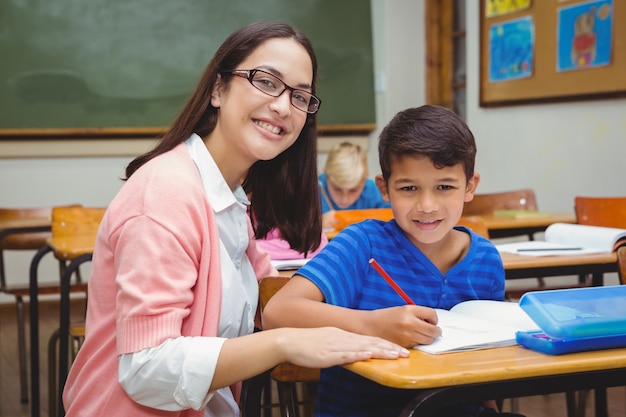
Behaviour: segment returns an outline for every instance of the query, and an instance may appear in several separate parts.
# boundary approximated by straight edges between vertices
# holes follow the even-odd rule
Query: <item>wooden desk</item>
[[[497,238],[524,235],[530,235],[534,233],[544,231],[550,225],[554,223],[577,223],[576,214],[565,212],[547,212],[548,216],[544,217],[510,218],[510,217],[490,215],[481,215],[485,222],[489,231],[490,238]]]
[[[428,417],[444,406],[465,402],[498,398],[510,398],[625,385],[626,378],[626,348],[585,352],[554,356],[543,354],[517,346],[437,355],[432,355],[413,349],[409,358],[394,360],[371,360],[345,365],[347,369],[376,382],[389,387],[418,390],[414,399],[404,410],[400,416],[413,416]],[[596,401],[596,417],[606,416],[606,401]],[[601,394],[605,390],[596,390]]]
[[[528,256],[506,253],[501,254],[505,270],[506,279],[513,279],[556,276],[593,274],[593,285],[602,285],[602,278],[604,273],[614,272],[618,272],[617,258],[617,254],[613,252],[611,253],[604,253],[580,255],[556,256],[542,256],[540,257]]]
[[[51,219],[47,217],[42,218],[35,218],[4,221],[0,221],[0,241],[10,235],[24,233],[47,232],[51,230]]]

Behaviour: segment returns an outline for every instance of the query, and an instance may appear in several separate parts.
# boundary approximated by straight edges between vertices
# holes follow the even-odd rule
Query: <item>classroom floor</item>
[[[20,404],[19,397],[19,379],[17,355],[16,327],[15,310],[13,304],[0,304],[0,417],[29,417],[29,405]],[[41,366],[41,391],[42,417],[49,417],[48,407],[47,366],[46,360],[48,340],[53,331],[58,327],[58,304],[54,301],[46,301],[41,304],[40,313],[41,319],[40,336]],[[529,417],[566,417],[565,394],[554,394],[542,396],[517,398],[517,412]],[[626,417],[626,387],[621,387],[608,389],[608,407],[610,417]],[[276,389],[271,390],[272,398],[265,417],[279,417],[279,412],[277,406]],[[84,299],[74,299],[72,305],[71,311],[79,317],[84,307]],[[587,397],[585,416],[592,417],[594,404],[592,392]],[[308,417],[312,415],[310,407],[302,406],[301,411],[301,417]],[[505,400],[503,410],[511,411],[511,400]],[[301,398],[306,399],[306,387],[300,387]]]

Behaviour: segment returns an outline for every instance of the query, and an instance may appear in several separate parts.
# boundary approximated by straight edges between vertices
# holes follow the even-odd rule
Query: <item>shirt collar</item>
[[[198,135],[194,133],[185,142],[191,157],[198,169],[201,176],[205,192],[215,212],[221,211],[238,202],[242,204],[249,205],[249,201],[243,189],[240,184],[234,191],[231,191],[222,174],[203,141]]]

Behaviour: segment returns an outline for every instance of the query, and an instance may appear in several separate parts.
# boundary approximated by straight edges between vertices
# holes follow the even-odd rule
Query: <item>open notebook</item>
[[[516,331],[527,331],[540,329],[537,325],[517,303],[501,301],[485,300],[469,300],[456,305],[450,311],[437,309],[438,325],[442,330],[442,336],[436,339],[432,344],[415,346],[414,348],[428,353],[435,354],[455,352],[516,345]]]
[[[284,270],[297,270],[308,262],[309,258],[305,258],[303,259],[279,260],[271,260],[271,264],[279,271]]]

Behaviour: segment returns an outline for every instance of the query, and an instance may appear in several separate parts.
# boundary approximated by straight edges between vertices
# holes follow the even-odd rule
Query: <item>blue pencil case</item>
[[[561,290],[534,291],[524,294],[518,303],[537,324],[541,331],[517,331],[516,340],[519,345],[534,350],[553,355],[592,350],[626,347],[626,285],[615,286],[580,288]]]

